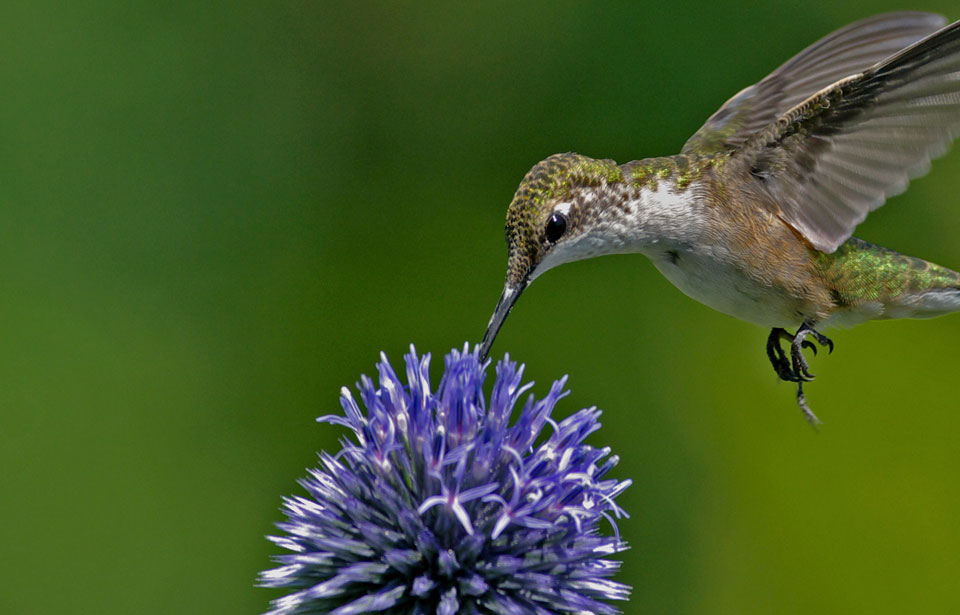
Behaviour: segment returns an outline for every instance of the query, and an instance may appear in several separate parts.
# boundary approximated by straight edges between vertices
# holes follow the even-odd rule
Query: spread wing
[[[708,153],[737,148],[778,117],[825,87],[845,77],[855,74],[896,53],[943,27],[947,21],[940,15],[917,12],[899,12],[875,16],[849,25],[821,39],[785,63],[761,81],[743,90],[726,102],[685,144],[682,153]]]
[[[830,85],[780,116],[732,153],[731,161],[757,189],[766,191],[783,219],[803,235],[818,249],[830,253],[851,235],[856,225],[890,196],[903,191],[911,178],[927,173],[931,159],[944,154],[960,131],[960,20],[944,28],[866,70]]]

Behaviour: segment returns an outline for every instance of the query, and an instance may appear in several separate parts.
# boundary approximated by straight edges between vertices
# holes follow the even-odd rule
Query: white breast
[[[792,301],[749,277],[738,264],[743,261],[732,258],[727,246],[716,245],[716,236],[705,232],[711,222],[705,205],[694,190],[677,191],[671,183],[661,182],[657,190],[648,192],[643,195],[650,202],[640,203],[633,222],[655,235],[641,243],[639,250],[648,256],[663,275],[686,295],[718,311],[765,327],[797,325],[801,319]]]
[[[668,249],[657,255],[649,255],[659,271],[684,294],[716,310],[745,321],[765,327],[788,327],[800,324],[802,317],[797,313],[795,302],[774,290],[757,283],[731,264],[727,254],[707,246],[687,251]]]

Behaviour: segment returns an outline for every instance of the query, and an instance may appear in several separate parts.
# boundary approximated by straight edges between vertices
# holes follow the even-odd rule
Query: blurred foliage
[[[255,576],[278,550],[262,538],[280,518],[279,503],[321,448],[336,449],[339,430],[314,424],[314,416],[338,411],[337,390],[371,370],[381,349],[397,362],[409,342],[437,356],[481,335],[501,287],[504,266],[503,215],[513,191],[530,165],[553,153],[567,150],[621,161],[674,152],[720,103],[820,36],[860,17],[905,6],[881,1],[712,3],[556,2],[450,4],[238,0],[234,2],[6,2],[0,9],[0,177],[3,223],[0,227],[0,337],[0,512],[4,561],[0,570],[0,611],[7,613],[257,613],[275,593],[252,587]],[[594,403],[605,409],[605,428],[593,438],[623,456],[616,476],[635,479],[623,502],[634,517],[619,527],[631,544],[621,578],[636,588],[627,613],[919,613],[960,611],[960,511],[957,388],[960,317],[875,324],[835,333],[836,353],[816,359],[807,398],[826,426],[814,435],[795,408],[792,386],[776,382],[762,350],[767,332],[711,311],[679,294],[639,255],[575,263],[540,278],[518,305],[494,349],[528,363],[539,393],[565,372],[573,390],[560,415]],[[960,155],[954,153],[861,226],[859,237],[960,268]],[[939,0],[921,7],[959,17],[954,4]]]

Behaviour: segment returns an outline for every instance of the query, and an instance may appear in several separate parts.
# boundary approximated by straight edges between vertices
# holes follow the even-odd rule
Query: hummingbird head
[[[624,181],[622,171],[613,160],[597,160],[573,153],[553,155],[534,166],[526,175],[517,190],[507,212],[505,234],[508,251],[508,261],[504,288],[481,343],[481,360],[485,359],[499,330],[516,301],[530,282],[547,270],[560,264],[597,254],[585,240],[597,214],[597,208],[592,206],[607,185]]]

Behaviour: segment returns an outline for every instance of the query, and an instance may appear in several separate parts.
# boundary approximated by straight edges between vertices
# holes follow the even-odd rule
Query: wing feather
[[[819,249],[830,253],[848,238],[869,212],[883,204],[887,198],[904,190],[910,179],[927,173],[932,159],[945,153],[960,132],[960,22],[953,23],[856,75],[839,80],[789,110],[761,130],[731,155],[741,163],[736,166],[766,193],[783,218]]]
[[[685,144],[682,153],[707,153],[737,148],[775,119],[823,88],[845,77],[858,73],[943,27],[947,22],[942,16],[919,12],[899,12],[875,16],[851,24],[825,37],[799,53],[758,83],[743,90],[726,102]]]

